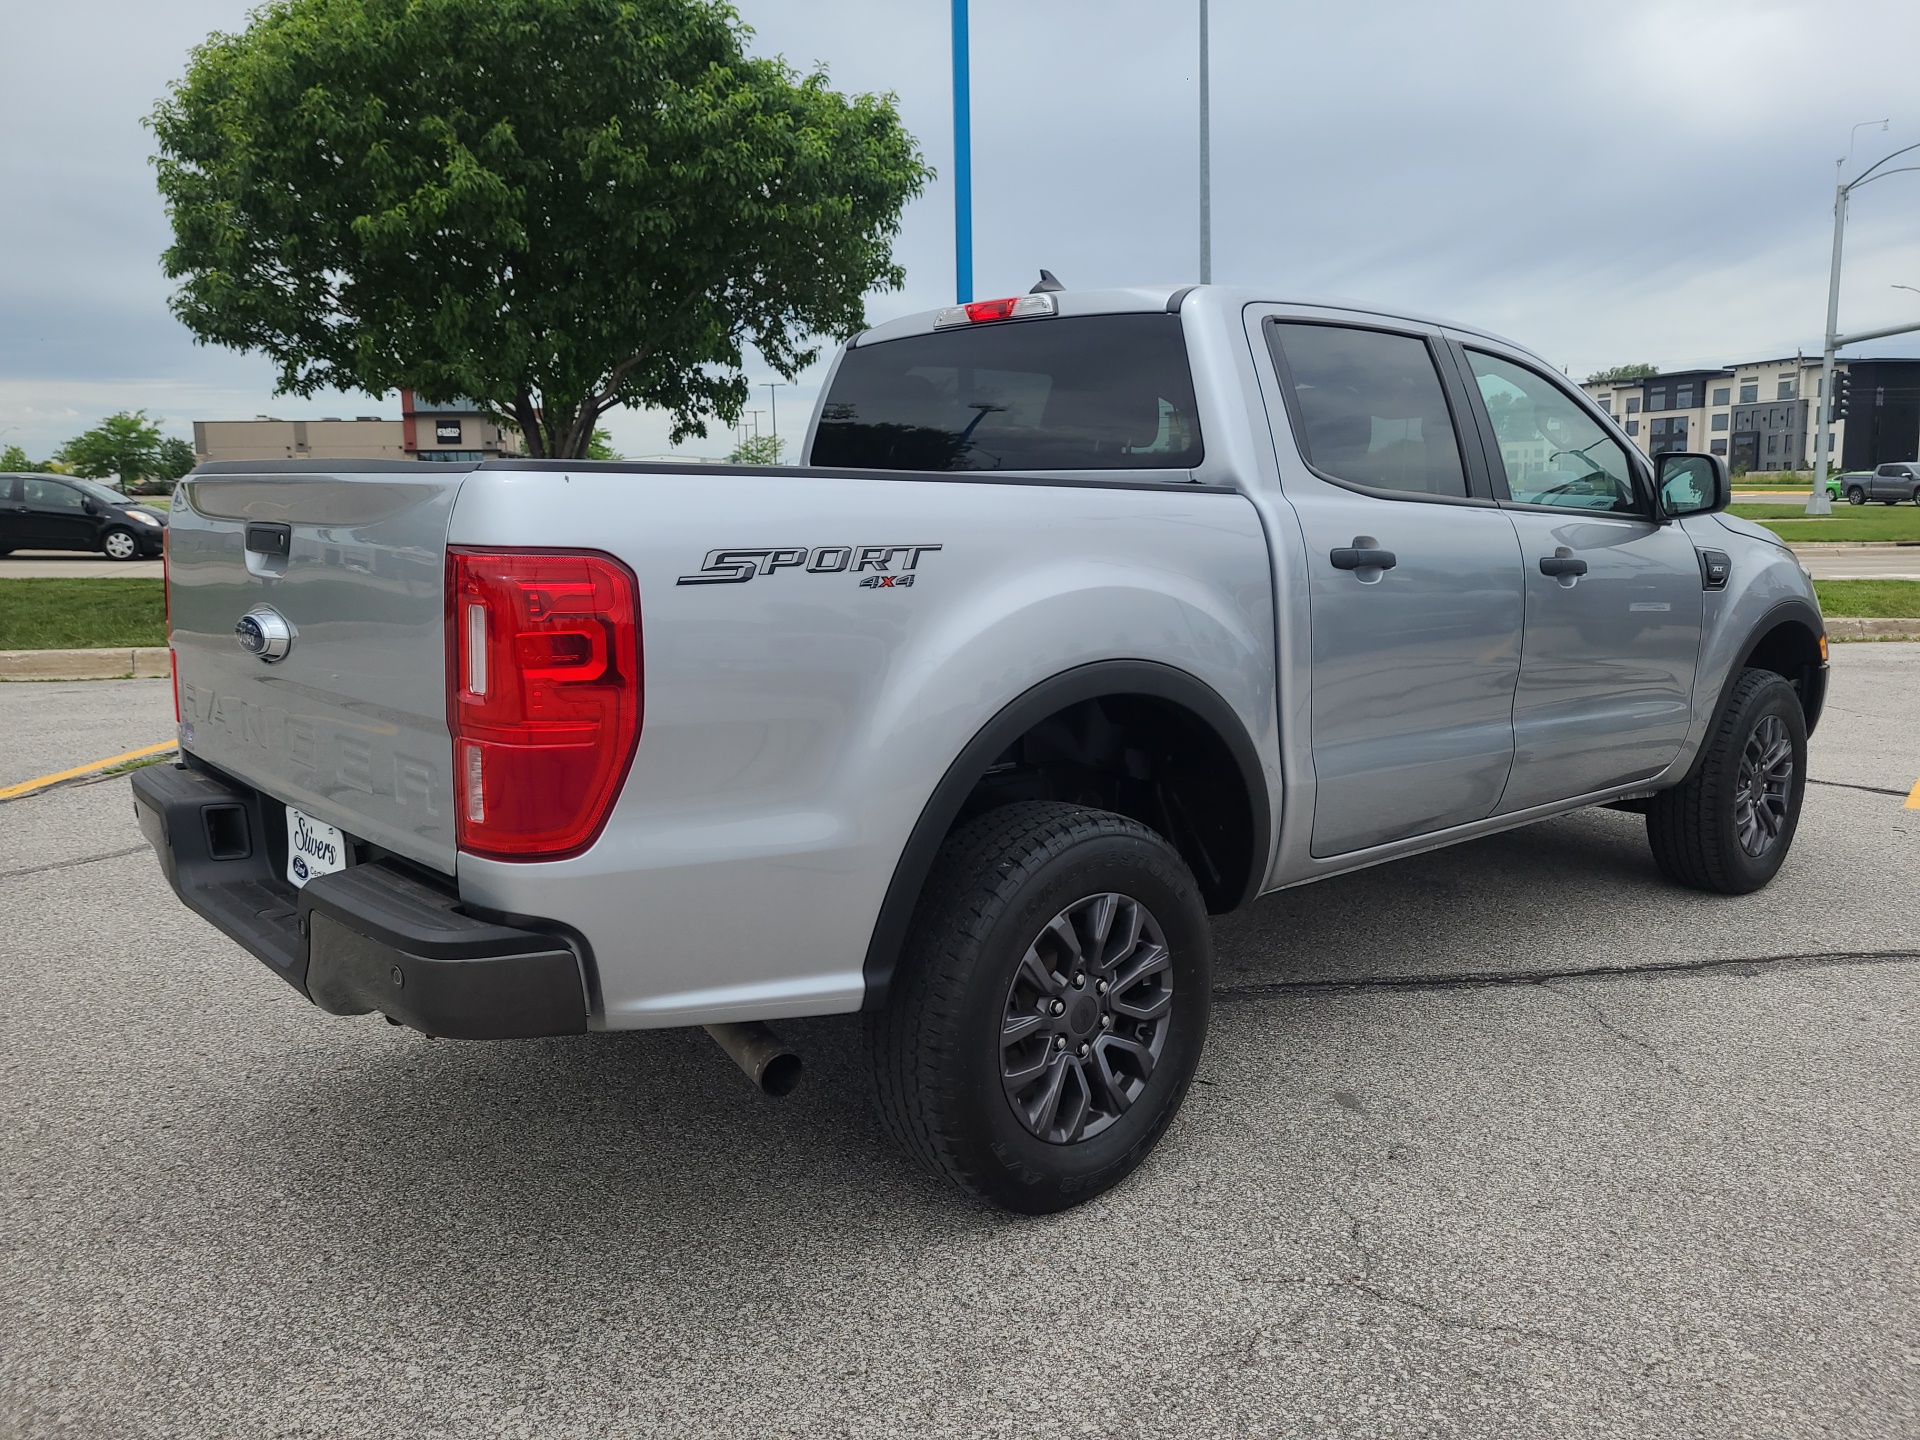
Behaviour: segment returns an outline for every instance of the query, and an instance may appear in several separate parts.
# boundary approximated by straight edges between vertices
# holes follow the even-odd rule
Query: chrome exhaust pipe
[[[703,1027],[707,1033],[765,1095],[780,1097],[791,1093],[798,1084],[803,1068],[801,1058],[787,1047],[768,1026],[760,1022],[714,1024]]]

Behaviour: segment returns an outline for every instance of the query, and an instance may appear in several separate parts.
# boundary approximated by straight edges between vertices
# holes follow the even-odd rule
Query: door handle
[[[1569,547],[1557,547],[1554,556],[1540,558],[1538,562],[1541,573],[1546,576],[1559,578],[1583,576],[1589,571],[1587,561],[1574,557]]]
[[[1372,536],[1355,536],[1353,546],[1335,548],[1329,552],[1329,561],[1335,569],[1349,571],[1365,569],[1389,570],[1396,566],[1397,558],[1393,552],[1380,547]]]

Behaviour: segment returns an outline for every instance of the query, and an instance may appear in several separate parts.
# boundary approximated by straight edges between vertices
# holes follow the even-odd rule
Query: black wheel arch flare
[[[1258,894],[1271,855],[1272,805],[1259,755],[1240,717],[1216,690],[1186,671],[1153,661],[1113,660],[1084,664],[1039,682],[1007,704],[983,726],[953,760],[925,804],[898,859],[871,936],[863,967],[865,990],[863,1010],[883,1006],[921,892],[941,846],[975,788],[997,757],[1041,722],[1074,705],[1087,701],[1130,696],[1146,697],[1179,706],[1214,734],[1231,756],[1245,794],[1251,825],[1250,852],[1230,910],[1246,905]]]

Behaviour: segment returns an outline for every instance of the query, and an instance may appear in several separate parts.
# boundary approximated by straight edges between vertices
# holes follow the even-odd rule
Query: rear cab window
[[[1054,317],[976,325],[857,346],[844,353],[823,405],[809,462],[817,466],[928,471],[1147,470],[1192,469],[1202,461],[1203,445],[1180,316],[1160,312]]]

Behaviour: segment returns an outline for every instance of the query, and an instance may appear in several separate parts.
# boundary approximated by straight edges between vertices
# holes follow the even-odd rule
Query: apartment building
[[[401,418],[387,419],[378,416],[326,417],[316,420],[285,420],[263,415],[240,421],[195,421],[193,427],[197,462],[276,459],[470,461],[524,453],[519,432],[489,419],[468,400],[436,405],[418,400],[412,391],[401,391]]]
[[[1725,367],[1667,372],[1625,383],[1586,383],[1582,388],[1622,424],[1645,454],[1684,450],[1724,455],[1735,472],[1807,469],[1814,463],[1822,369],[1818,357],[1794,356],[1747,362]],[[1897,460],[1920,458],[1920,359],[1871,359],[1838,361],[1836,371],[1853,379],[1848,418],[1833,423],[1834,468],[1854,471]]]

